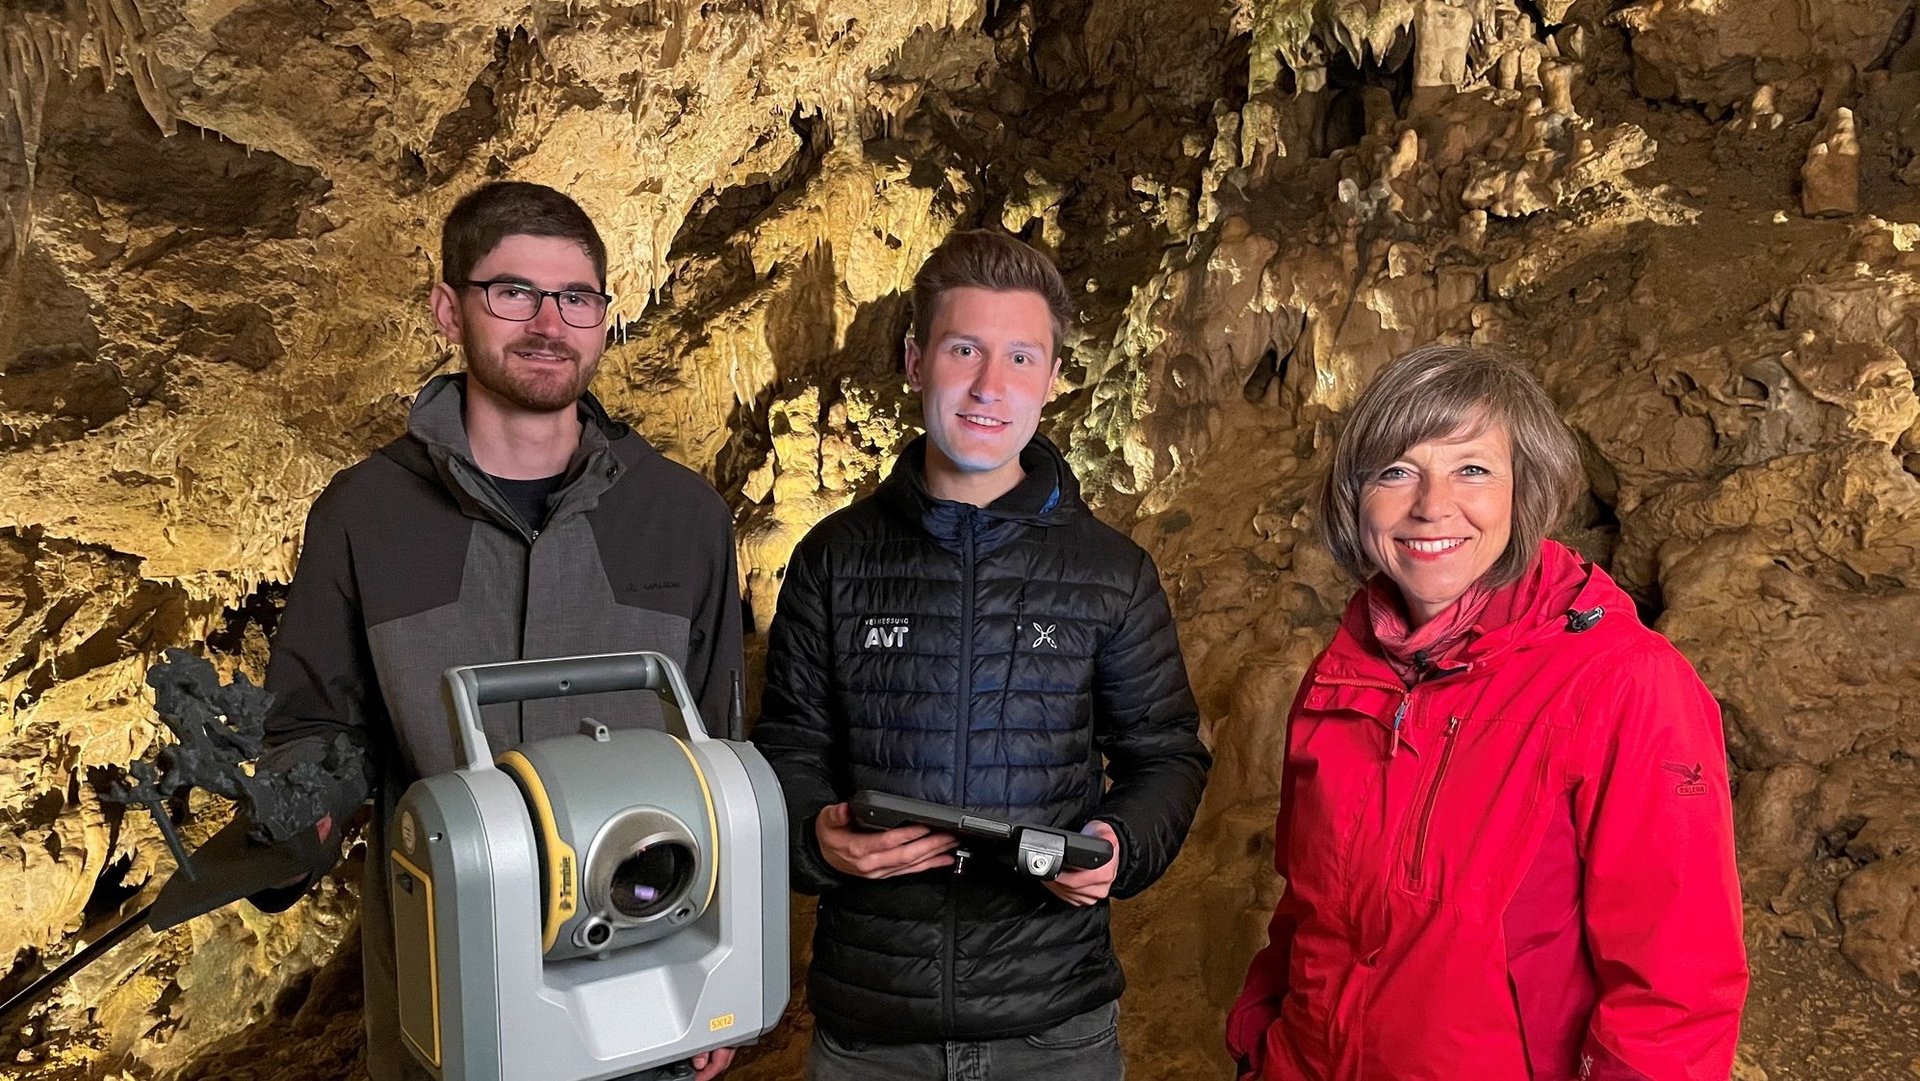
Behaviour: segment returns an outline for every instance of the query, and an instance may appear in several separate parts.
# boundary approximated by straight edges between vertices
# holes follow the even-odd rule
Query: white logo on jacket
[[[910,617],[902,616],[868,616],[862,621],[861,648],[865,650],[885,649],[890,650],[902,650],[906,648],[911,627]]]
[[[876,627],[869,627],[865,644],[866,648],[901,648],[905,646],[909,629],[905,627]]]
[[[1058,624],[1051,624],[1044,627],[1037,622],[1032,622],[1031,626],[1036,636],[1030,648],[1038,648],[1044,645],[1057,651],[1058,646],[1053,637]]]

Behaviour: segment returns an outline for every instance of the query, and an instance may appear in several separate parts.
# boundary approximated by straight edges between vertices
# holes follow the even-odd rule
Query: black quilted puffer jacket
[[[1174,859],[1191,823],[1211,760],[1197,736],[1197,713],[1158,571],[1143,549],[1090,514],[1068,465],[1051,443],[1037,436],[1022,454],[1026,480],[987,509],[933,498],[923,486],[924,438],[912,444],[874,495],[824,520],[800,543],[788,567],[771,633],[763,711],[753,736],[782,781],[794,830],[794,887],[821,895],[808,986],[815,1017],[837,1037],[884,1042],[996,1039],[1033,1033],[1117,998],[1125,985],[1110,941],[1108,904],[1074,908],[1008,867],[976,858],[961,875],[945,869],[872,882],[844,875],[824,863],[812,827],[819,810],[864,787],[1073,830],[1098,817],[1121,839],[1121,864],[1111,893],[1123,899],[1150,886]]]

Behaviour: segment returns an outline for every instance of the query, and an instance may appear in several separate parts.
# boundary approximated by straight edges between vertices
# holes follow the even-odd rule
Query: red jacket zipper
[[[1445,732],[1446,742],[1436,769],[1434,780],[1429,788],[1422,815],[1414,857],[1411,881],[1417,884],[1423,877],[1429,831],[1439,792],[1445,777],[1456,743],[1455,737],[1460,723],[1460,717],[1450,716]]]

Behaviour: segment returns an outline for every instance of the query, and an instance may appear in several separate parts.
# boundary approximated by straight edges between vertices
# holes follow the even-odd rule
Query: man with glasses
[[[275,698],[261,768],[286,770],[320,761],[341,736],[366,753],[366,784],[341,793],[317,832],[337,860],[338,824],[373,797],[371,850],[382,853],[386,820],[413,779],[451,770],[455,757],[440,687],[449,666],[644,649],[665,653],[681,665],[707,723],[724,723],[742,658],[742,626],[730,509],[699,475],[664,458],[626,425],[611,419],[587,388],[606,346],[605,248],[592,222],[572,199],[540,184],[489,183],[458,201],[442,229],[442,275],[429,300],[435,324],[465,353],[467,372],[435,377],[416,396],[406,434],[333,479],[309,514],[300,561],[274,641],[265,685]],[[391,924],[382,860],[369,858],[361,897],[368,1072],[374,1081],[427,1078],[399,1040]],[[483,706],[483,724],[494,749],[576,731],[582,715],[616,726],[665,724],[658,699],[638,691]],[[306,879],[254,899],[263,909],[285,908],[304,891]],[[724,1049],[694,1060],[700,1081],[718,1075],[732,1058]]]

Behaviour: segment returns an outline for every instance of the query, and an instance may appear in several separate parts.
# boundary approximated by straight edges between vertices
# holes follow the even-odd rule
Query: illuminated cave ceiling
[[[607,234],[626,341],[611,348],[596,389],[674,455],[707,471],[738,509],[750,601],[763,626],[786,552],[807,526],[870,486],[915,419],[896,370],[905,283],[930,248],[954,226],[998,222],[1056,250],[1084,307],[1049,430],[1070,450],[1106,515],[1155,551],[1173,597],[1220,765],[1199,828],[1168,883],[1120,910],[1133,1068],[1143,1078],[1218,1076],[1217,1025],[1278,888],[1264,872],[1284,704],[1348,589],[1306,539],[1302,500],[1339,411],[1381,360],[1439,335],[1504,342],[1530,357],[1584,440],[1593,492],[1567,536],[1609,564],[1693,660],[1726,707],[1757,977],[1743,1077],[1857,1077],[1910,1065],[1920,967],[1920,416],[1913,375],[1920,362],[1920,57],[1910,0],[1421,0],[995,3],[380,3],[28,0],[0,16],[0,870],[0,939],[18,984],[128,910],[168,863],[149,822],[100,805],[92,781],[151,744],[139,677],[161,646],[203,643],[225,667],[257,671],[308,503],[331,473],[397,432],[411,390],[453,361],[424,318],[440,219],[459,193],[499,175],[570,189]],[[122,948],[8,1043],[23,1076],[138,1076],[343,1076],[351,1067],[351,957],[333,954],[353,910],[348,874],[284,918],[234,910]],[[801,1037],[787,1031],[738,1076],[782,1077]],[[219,824],[212,802],[194,806],[196,836]]]

